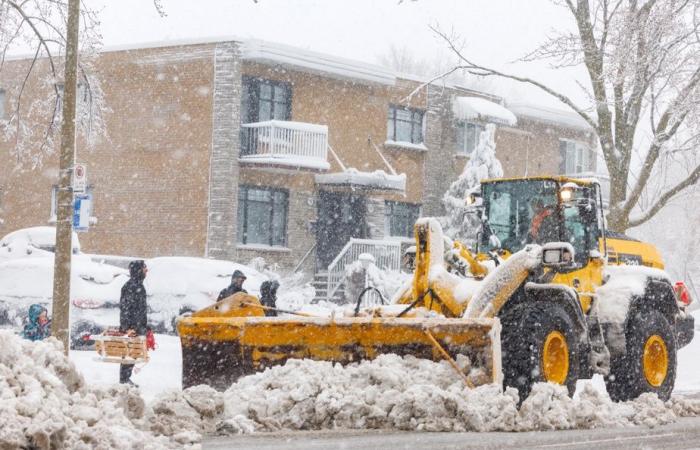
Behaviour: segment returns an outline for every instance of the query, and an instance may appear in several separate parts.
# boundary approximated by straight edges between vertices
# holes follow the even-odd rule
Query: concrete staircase
[[[342,284],[336,291],[332,299],[329,299],[327,290],[328,284],[328,271],[320,271],[315,274],[314,280],[310,283],[313,285],[316,291],[316,295],[313,302],[322,301],[329,301],[333,303],[340,304],[344,302],[343,292],[345,287]]]

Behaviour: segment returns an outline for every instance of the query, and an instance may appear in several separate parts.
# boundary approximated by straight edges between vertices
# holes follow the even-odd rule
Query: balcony
[[[328,170],[330,166],[327,160],[328,144],[328,126],[298,122],[272,120],[263,122],[245,124],[241,125],[241,151],[239,161],[245,164],[261,165],[295,169],[308,169],[318,171]]]

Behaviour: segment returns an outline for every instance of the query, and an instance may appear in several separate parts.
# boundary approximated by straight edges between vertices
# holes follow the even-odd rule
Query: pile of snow
[[[391,429],[425,431],[524,431],[645,425],[650,427],[672,422],[680,417],[700,415],[700,401],[675,397],[664,403],[652,394],[645,394],[636,400],[614,404],[605,393],[587,383],[575,399],[569,398],[565,387],[546,383],[537,384],[518,410],[517,390],[488,385],[469,390],[448,363],[423,360],[409,356],[383,355],[374,360],[342,366],[328,362],[296,360],[241,379],[222,394],[204,385],[181,390],[174,389],[160,394],[147,405],[136,389],[124,386],[87,386],[83,377],[63,354],[58,341],[28,342],[6,331],[0,331],[0,442],[0,448],[182,448],[195,445],[206,435],[217,433],[245,433],[280,430],[336,429]]]
[[[105,448],[116,449],[151,448],[181,448],[199,439],[197,435],[180,436],[167,430],[149,430],[149,423],[157,423],[149,416],[160,416],[157,412],[146,413],[145,404],[135,389],[123,386],[103,387],[86,387],[83,377],[63,353],[60,343],[52,338],[42,342],[28,342],[7,331],[0,331],[0,444],[0,448],[75,449]]]
[[[633,401],[614,404],[606,394],[588,384],[576,399],[569,398],[565,387],[546,383],[537,384],[518,411],[518,391],[509,388],[504,393],[498,386],[486,385],[469,390],[446,362],[437,363],[408,356],[383,355],[374,360],[343,366],[326,362],[291,360],[285,364],[241,379],[223,394],[225,406],[219,430],[236,432],[349,428],[354,429],[381,428],[428,431],[520,431],[607,427],[641,425],[654,426],[675,421],[678,417],[699,414],[700,401],[674,398],[665,403],[652,394],[645,394]]]
[[[632,266],[622,265],[620,266],[607,266],[604,275],[609,280],[595,291],[599,298],[599,317],[602,323],[621,323],[625,320],[632,297],[644,295],[648,278],[655,278],[665,280],[669,280],[668,274],[664,270],[640,266]]]

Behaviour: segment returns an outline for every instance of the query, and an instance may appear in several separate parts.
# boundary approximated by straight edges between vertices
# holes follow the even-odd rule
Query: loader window
[[[576,262],[585,263],[588,254],[587,233],[585,223],[580,214],[580,209],[577,207],[568,207],[564,209],[566,237],[575,249],[575,258]]]
[[[555,182],[548,180],[526,180],[489,183],[485,184],[483,190],[485,211],[487,218],[487,224],[482,232],[482,246],[493,251],[493,242],[490,238],[492,232],[499,240],[502,248],[512,252],[516,252],[522,249],[527,243],[538,242],[543,239],[547,241],[557,241],[559,234],[559,219],[557,193],[557,186]],[[538,222],[538,236],[532,236],[533,218],[544,209],[550,212],[548,220],[543,218]]]

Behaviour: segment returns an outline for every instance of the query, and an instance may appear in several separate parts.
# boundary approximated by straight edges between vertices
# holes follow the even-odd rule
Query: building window
[[[460,121],[457,125],[457,153],[463,155],[468,155],[472,154],[478,145],[481,132],[485,130],[483,125],[470,122]]]
[[[414,226],[420,215],[420,205],[402,202],[385,201],[385,232],[387,236],[402,237],[412,237]]]
[[[58,186],[53,184],[51,194],[51,205],[50,216],[49,223],[55,223],[57,219],[57,206]],[[85,194],[91,197],[89,216],[91,219],[94,215],[94,194],[93,196],[94,188],[92,185],[86,186]]]
[[[418,144],[423,143],[423,120],[424,112],[420,110],[392,105],[390,105],[388,114],[387,131],[387,139],[391,141]]]
[[[240,186],[238,197],[238,242],[242,244],[259,244],[273,246],[286,246],[286,231],[288,204],[288,195],[287,191],[282,190],[248,186]]]
[[[573,174],[596,171],[596,162],[597,156],[596,152],[583,142],[562,139],[560,142],[560,172],[563,174]]]
[[[274,120],[287,121],[291,120],[291,85],[288,83],[250,77],[243,77],[241,113],[242,123],[253,123]]]

